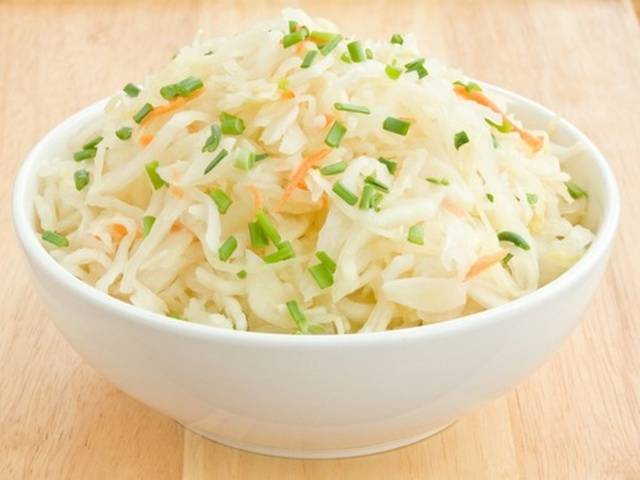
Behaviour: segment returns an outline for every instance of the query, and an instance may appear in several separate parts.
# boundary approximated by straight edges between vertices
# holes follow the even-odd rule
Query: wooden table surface
[[[441,434],[404,449],[370,457],[333,461],[306,461],[269,458],[237,451],[201,438],[122,393],[82,361],[55,330],[30,283],[25,263],[12,231],[9,206],[11,185],[21,160],[43,134],[74,111],[163,65],[201,27],[211,33],[230,33],[266,15],[275,15],[286,1],[141,1],[45,2],[0,0],[0,221],[3,254],[0,258],[0,473],[1,479],[205,479],[388,479],[392,478],[477,479],[640,479],[640,246],[640,34],[633,4],[620,0],[491,0],[482,2],[435,0],[371,0],[300,2],[310,13],[335,19],[347,33],[386,39],[393,32],[416,31],[425,53],[463,68],[468,74],[520,92],[564,114],[596,142],[613,165],[624,197],[620,233],[607,274],[580,327],[544,367],[513,392],[467,416]]]

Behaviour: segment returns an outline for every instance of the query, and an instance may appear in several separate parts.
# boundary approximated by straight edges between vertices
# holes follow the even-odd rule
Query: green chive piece
[[[254,248],[260,248],[268,246],[268,239],[266,235],[258,222],[250,222],[248,225],[251,243]]]
[[[367,176],[365,179],[365,183],[371,185],[377,189],[385,193],[389,193],[389,187],[385,184],[374,177],[372,176]]]
[[[215,203],[217,207],[220,214],[225,214],[232,203],[233,203],[231,199],[222,189],[217,189],[210,192],[209,195]]]
[[[436,185],[447,186],[449,185],[449,181],[445,178],[427,177],[425,180],[431,183]]]
[[[226,149],[222,149],[218,154],[207,166],[204,171],[204,175],[208,174],[211,170],[217,166],[228,154],[228,152]]]
[[[46,241],[58,247],[65,247],[69,246],[69,242],[67,238],[63,235],[54,231],[46,230],[42,233],[41,238]]]
[[[369,108],[365,106],[344,103],[334,102],[334,107],[336,110],[350,112],[354,113],[369,114],[371,113]]]
[[[317,44],[325,45],[332,41],[337,34],[328,32],[316,31],[311,31],[308,38]]]
[[[219,259],[224,262],[228,260],[236,249],[238,244],[237,240],[234,236],[230,236],[230,237],[226,239],[224,243],[219,247],[218,252]]]
[[[309,34],[310,33],[308,28],[307,27],[303,25],[303,26],[299,28],[301,29],[299,30],[302,34],[304,39],[308,38]]]
[[[134,121],[138,124],[140,124],[145,117],[154,109],[153,105],[147,102],[143,106],[133,117]]]
[[[201,150],[203,152],[214,152],[218,148],[221,138],[221,130],[219,125],[215,124],[210,127],[210,132],[211,132],[209,136],[206,140]]]
[[[84,150],[89,149],[95,149],[99,143],[103,140],[103,136],[98,136],[84,145],[83,145],[82,149]]]
[[[255,162],[258,162],[263,160],[269,157],[269,154],[267,153],[262,153],[260,154],[255,154],[254,157]]]
[[[358,63],[366,61],[366,55],[364,51],[363,47],[360,41],[354,41],[347,44],[347,49],[351,58],[353,62]]]
[[[492,203],[494,202],[494,195],[490,193],[487,193],[486,196],[487,200]]]
[[[403,45],[404,41],[403,37],[399,34],[395,33],[391,36],[390,43],[393,44]]]
[[[394,175],[397,169],[397,163],[394,161],[387,159],[383,157],[379,157],[378,160],[381,163],[385,165],[390,174]]]
[[[371,197],[370,205],[376,212],[380,211],[380,206],[381,204],[384,199],[384,195],[380,192],[376,192],[372,198]]]
[[[145,165],[145,169],[155,191],[165,186],[169,184],[163,180],[157,172],[157,169],[159,165],[159,161],[153,161]]]
[[[494,122],[490,119],[489,118],[485,118],[485,122],[497,130],[502,133],[508,133],[512,131],[513,131],[513,126],[505,117],[500,125]]]
[[[285,77],[279,80],[277,85],[279,90],[285,91],[288,90],[289,86],[288,79]]]
[[[497,236],[500,241],[504,241],[512,243],[516,246],[524,250],[530,250],[530,246],[523,237],[511,231],[503,231],[499,232]]]
[[[171,84],[161,87],[160,91],[160,95],[164,98],[169,101],[173,99],[179,95],[178,88],[177,84]]]
[[[237,277],[241,279],[245,279],[247,277],[247,273],[246,270],[242,270],[236,273]]]
[[[408,121],[392,117],[387,117],[383,123],[383,129],[388,131],[399,135],[406,136],[409,130],[410,126],[410,122]]]
[[[463,87],[467,92],[478,91],[482,91],[482,89],[477,83],[473,82],[469,82],[466,84],[460,81],[456,81],[452,84]]]
[[[461,146],[462,146],[467,143],[469,143],[469,139],[467,134],[465,131],[461,131],[454,134],[454,145],[457,151]]]
[[[318,50],[311,50],[306,53],[301,65],[301,68],[305,69],[310,67],[318,54]]]
[[[142,226],[143,238],[148,236],[156,220],[156,216],[144,216],[142,219]]]
[[[285,49],[300,42],[304,40],[304,35],[302,31],[295,31],[295,32],[284,35],[282,39],[282,44]]]
[[[348,53],[349,52],[343,52],[340,58],[341,61],[348,64],[352,64],[353,62],[351,59],[351,58]]]
[[[421,79],[428,75],[428,71],[424,66],[425,58],[420,58],[412,62],[405,64],[405,71],[408,73],[413,71],[417,73],[419,78]]]
[[[93,148],[87,148],[89,149],[84,149],[74,153],[73,157],[74,161],[78,162],[89,159],[95,158],[95,157],[97,153],[97,149]]]
[[[288,24],[289,33],[293,33],[297,30],[298,24],[298,22],[294,20],[290,20],[289,19]]]
[[[363,188],[360,200],[359,207],[360,209],[365,210],[371,208],[371,200],[376,191],[374,186],[370,184],[366,184]]]
[[[349,205],[354,206],[358,201],[358,197],[352,192],[348,189],[338,180],[332,187],[332,191],[342,199]]]
[[[335,34],[320,50],[321,54],[324,56],[326,56],[338,46],[343,37],[339,34]]]
[[[221,126],[221,130],[223,134],[228,135],[237,135],[242,134],[245,129],[244,121],[240,118],[232,115],[225,112],[220,113]]]
[[[74,179],[75,187],[79,192],[88,185],[90,178],[89,171],[82,169],[74,172]]]
[[[325,144],[333,148],[338,148],[347,130],[345,126],[341,123],[335,120],[332,126],[325,139]]]
[[[340,162],[334,163],[323,167],[319,170],[322,175],[328,176],[335,175],[341,173],[345,171],[347,167],[347,161],[341,161]]]
[[[329,272],[332,274],[336,273],[337,266],[335,262],[326,252],[322,251],[318,251],[315,255]]]
[[[256,217],[257,222],[260,226],[267,237],[271,240],[274,245],[278,245],[281,241],[281,237],[274,225],[266,215],[263,210],[258,210]]]
[[[184,321],[187,320],[178,313],[174,312],[169,312],[165,315],[168,317],[176,320],[180,320]]]
[[[373,53],[371,49],[370,48],[366,48],[365,51],[366,58],[370,60],[373,59]]]
[[[240,147],[236,149],[233,154],[234,166],[239,169],[245,171],[249,171],[254,166],[255,162],[255,158],[251,151],[245,148]]]
[[[572,181],[569,181],[565,182],[566,187],[569,194],[573,199],[578,199],[584,197],[588,197],[588,196],[587,192],[574,182]]]
[[[515,256],[511,253],[507,253],[503,259],[502,258],[501,262],[504,268],[507,268],[508,262]]]
[[[498,147],[498,141],[492,131],[491,136],[492,140],[492,144],[494,149]]]
[[[277,251],[264,257],[264,261],[269,264],[287,260],[296,257],[291,244],[289,241],[288,241],[280,243],[277,247]]]
[[[204,56],[209,56],[213,54],[213,52],[214,51],[210,50],[206,52],[205,51]]]
[[[308,270],[313,278],[320,289],[324,289],[330,287],[334,282],[333,276],[322,263],[315,265],[310,267]]]
[[[531,205],[535,205],[537,203],[538,199],[538,195],[533,193],[526,193],[527,202]]]
[[[308,326],[306,318],[300,309],[299,304],[294,300],[286,302],[287,309],[291,317],[299,332],[304,333],[308,333]]]
[[[120,129],[116,130],[115,134],[117,138],[124,141],[129,139],[131,137],[132,133],[132,128],[130,127],[121,127]]]
[[[386,65],[385,68],[385,72],[388,77],[393,80],[397,80],[401,75],[402,74],[402,70],[398,67],[391,65]]]
[[[424,230],[422,224],[418,224],[411,226],[408,232],[408,241],[417,245],[424,245]]]
[[[124,86],[123,90],[128,96],[133,97],[137,97],[139,94],[141,90],[139,87],[132,83],[128,83]]]

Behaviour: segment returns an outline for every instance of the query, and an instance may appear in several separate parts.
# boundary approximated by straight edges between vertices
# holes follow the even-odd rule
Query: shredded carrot
[[[446,210],[456,216],[460,217],[464,217],[466,214],[465,210],[460,207],[460,206],[449,199],[445,197],[441,203],[442,208]]]
[[[492,254],[486,255],[479,258],[470,268],[465,277],[465,281],[472,279],[474,277],[503,259],[506,255],[508,251],[501,249],[496,252]]]
[[[305,49],[305,42],[299,42],[296,47],[295,53],[298,55],[302,55],[304,53]]]
[[[261,192],[254,184],[250,184],[249,187],[251,191],[253,198],[254,207],[256,211],[262,208],[263,202],[263,200]]]
[[[153,140],[155,136],[152,134],[143,134],[139,139],[139,144],[143,146],[146,146],[150,144]]]
[[[333,115],[329,114],[324,114],[325,120],[325,127],[332,123],[335,117]]]
[[[206,123],[199,121],[195,121],[187,125],[187,131],[190,133],[195,133],[201,130],[205,127]]]
[[[513,128],[518,132],[522,140],[529,145],[533,152],[536,152],[541,149],[544,143],[543,138],[535,136],[529,132],[518,127],[512,124]]]
[[[183,229],[183,225],[179,222],[174,222],[170,228],[170,232],[172,233],[175,233],[180,231]]]
[[[146,117],[142,120],[141,125],[145,124],[157,117],[165,114],[170,113],[182,107],[189,101],[195,98],[201,94],[205,90],[202,88],[186,97],[181,97],[183,96],[176,97],[169,102],[168,104],[155,107]]]
[[[128,233],[128,232],[127,228],[123,225],[117,223],[113,223],[111,227],[113,236],[114,238],[117,242]]]
[[[282,100],[289,100],[295,98],[295,94],[292,90],[288,89],[290,90],[286,90],[281,93],[280,98]]]
[[[327,148],[324,148],[310,155],[301,163],[292,176],[291,180],[285,189],[281,198],[275,207],[274,211],[280,210],[289,199],[299,184],[304,178],[309,170],[320,162],[323,158],[329,154],[331,150]]]

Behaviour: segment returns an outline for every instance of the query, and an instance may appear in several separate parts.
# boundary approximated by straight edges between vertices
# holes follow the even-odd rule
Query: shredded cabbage
[[[415,39],[407,34],[402,45],[389,42],[361,42],[373,55],[365,61],[352,61],[347,48],[348,38],[326,55],[320,51],[309,68],[300,68],[306,53],[319,47],[311,36],[285,49],[282,42],[293,20],[310,31],[338,32],[334,25],[296,10],[284,10],[282,17],[229,37],[196,40],[193,45],[182,48],[166,67],[145,79],[136,98],[120,91],[111,98],[99,119],[83,128],[71,141],[67,152],[41,166],[35,209],[40,231],[55,231],[69,239],[66,247],[42,241],[53,257],[79,279],[112,296],[151,311],[220,328],[289,333],[297,331],[285,305],[292,299],[300,303],[311,333],[347,333],[411,327],[462,316],[517,299],[560,275],[581,257],[593,239],[593,233],[579,224],[589,199],[567,192],[568,175],[561,163],[573,150],[553,145],[544,131],[528,132],[514,117],[501,115],[508,107],[504,100],[480,91],[458,71],[429,58],[419,68],[402,68],[420,58]],[[255,246],[248,229],[260,208],[282,239]],[[214,150],[203,148],[223,112],[243,121],[243,131],[223,134]],[[202,80],[203,87],[169,102],[159,91],[190,77]],[[323,142],[334,120],[347,127],[339,147],[329,149]],[[410,121],[409,134],[400,136],[381,127],[388,116]],[[88,160],[75,162],[72,155],[97,136],[103,137]],[[156,107],[173,106],[165,114],[157,110],[139,124],[132,119],[146,102]],[[375,207],[361,200],[369,177],[389,188],[374,187]],[[294,256],[271,264],[264,259],[283,247],[289,241]],[[219,188],[233,202],[224,213],[209,194]],[[219,248],[232,235],[238,243],[229,259],[222,261]],[[337,181],[359,199],[355,205],[348,204],[333,188]],[[154,188],[144,166],[157,160],[160,188]],[[334,109],[336,102],[368,107],[370,115]],[[82,168],[89,172],[90,183],[78,191],[73,173]],[[322,175],[320,167],[346,161],[346,168],[336,175]],[[511,231],[524,241],[519,245],[498,240],[498,232]],[[319,163],[301,170],[311,156],[326,148]],[[123,140],[114,133],[123,127],[131,127],[132,137]],[[397,80],[386,74],[387,65],[403,71]],[[151,229],[143,236],[143,217],[153,217]],[[229,153],[205,174],[209,164],[225,150]],[[301,183],[291,185],[295,172],[303,172]],[[317,279],[308,270],[317,264]],[[418,237],[407,237],[412,225]]]

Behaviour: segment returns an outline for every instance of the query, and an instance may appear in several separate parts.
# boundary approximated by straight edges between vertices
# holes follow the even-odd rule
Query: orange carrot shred
[[[115,224],[112,224],[112,230],[114,235],[119,238],[120,237],[125,236],[128,232],[127,228],[123,225],[117,223],[113,223]]]
[[[329,154],[331,150],[327,148],[324,148],[310,155],[301,163],[292,176],[290,181],[286,187],[281,198],[275,207],[274,211],[278,211],[289,199],[299,184],[304,178],[309,170],[320,162],[323,158]]]
[[[174,222],[170,228],[170,230],[173,234],[174,233],[181,231],[183,228],[182,224],[179,222]]]
[[[263,202],[262,194],[260,190],[253,184],[252,183],[249,187],[251,191],[253,198],[254,207],[256,211],[262,208]]]
[[[290,89],[282,92],[280,96],[281,100],[289,100],[295,98],[295,93],[291,90]]]
[[[325,127],[332,123],[335,117],[333,115],[329,114],[324,114],[325,120]]]
[[[460,217],[464,217],[466,214],[465,210],[460,207],[460,206],[449,199],[445,197],[441,203],[442,208],[446,210],[456,216]]]
[[[152,120],[152,119],[165,114],[170,113],[180,108],[186,104],[186,102],[191,100],[197,97],[203,92],[204,88],[202,88],[186,97],[176,97],[167,104],[155,107],[146,117],[142,120],[141,125],[145,124]]]
[[[465,281],[469,280],[473,278],[482,272],[495,264],[503,259],[506,255],[508,251],[501,249],[496,252],[492,254],[486,255],[479,258],[470,268],[465,277]]]
[[[153,140],[155,136],[152,134],[143,134],[139,139],[139,144],[143,146],[146,146],[150,144]]]

